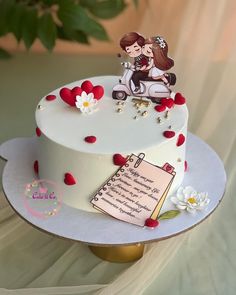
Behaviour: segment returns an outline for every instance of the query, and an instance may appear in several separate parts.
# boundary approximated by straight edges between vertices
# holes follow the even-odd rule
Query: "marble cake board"
[[[217,208],[223,197],[226,184],[226,174],[222,162],[214,150],[203,141],[190,133],[188,133],[186,159],[189,167],[185,175],[183,186],[191,185],[198,191],[207,191],[211,200],[206,210],[191,214],[184,211],[177,217],[173,219],[160,221],[160,226],[154,229],[143,228],[117,220],[104,214],[83,211],[69,206],[63,203],[59,213],[46,219],[41,219],[31,214],[24,205],[23,196],[26,183],[32,181],[35,177],[32,167],[35,160],[36,137],[26,138],[16,138],[3,143],[0,147],[0,156],[7,161],[2,176],[3,189],[8,202],[18,215],[35,227],[48,233],[55,235],[59,237],[82,242],[92,246],[92,251],[99,256],[106,259],[108,251],[104,251],[104,247],[108,247],[110,250],[112,245],[119,253],[113,251],[108,256],[115,256],[115,259],[107,259],[111,261],[127,261],[127,250],[129,253],[137,251],[137,259],[141,255],[143,244],[169,238],[191,229],[207,218]],[[167,197],[164,205],[161,211],[176,209]],[[120,255],[122,256],[126,252],[124,259],[116,259]]]

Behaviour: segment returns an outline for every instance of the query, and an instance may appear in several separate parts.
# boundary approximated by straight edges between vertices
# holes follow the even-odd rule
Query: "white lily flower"
[[[193,188],[190,186],[186,186],[188,187],[181,187],[177,190],[176,195],[170,198],[177,208],[181,210],[185,210],[189,212],[190,213],[194,213],[198,210],[202,210],[206,208],[210,201],[209,197],[207,192],[198,192]]]

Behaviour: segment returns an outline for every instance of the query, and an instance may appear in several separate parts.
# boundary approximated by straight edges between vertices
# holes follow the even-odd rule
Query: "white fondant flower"
[[[157,41],[162,42],[165,40],[161,37],[159,36],[156,37]]]
[[[156,39],[156,41],[162,49],[166,47],[166,46],[165,42],[163,38],[159,36],[157,36]]]
[[[159,44],[161,48],[165,48],[165,46],[166,46],[164,42],[160,42]]]
[[[179,210],[186,210],[190,213],[195,213],[197,209],[198,210],[202,210],[209,204],[210,200],[207,192],[198,192],[193,188],[190,186],[186,186],[188,187],[181,187],[177,190],[176,195],[171,197],[171,200]]]
[[[94,110],[97,103],[97,101],[94,97],[93,93],[91,93],[87,94],[84,90],[81,94],[76,96],[76,103],[75,103],[77,108],[79,108],[82,113],[90,113]]]

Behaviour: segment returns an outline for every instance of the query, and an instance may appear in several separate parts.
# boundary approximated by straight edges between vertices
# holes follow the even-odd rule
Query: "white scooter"
[[[118,84],[113,87],[112,95],[113,99],[122,100],[126,100],[127,96],[144,97],[151,99],[153,102],[160,103],[161,98],[174,97],[175,93],[172,92],[170,88],[161,81],[154,80],[150,78],[150,80],[140,80],[140,93],[134,93],[135,86],[131,78],[135,70],[131,63],[127,62],[120,63],[124,66],[125,70],[123,75]],[[171,78],[170,85],[174,85],[176,81],[176,78],[174,74],[169,74]]]

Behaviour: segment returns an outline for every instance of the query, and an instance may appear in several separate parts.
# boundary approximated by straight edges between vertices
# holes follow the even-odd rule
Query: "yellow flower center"
[[[196,201],[195,197],[190,197],[190,199],[189,197],[187,201],[191,204],[195,204],[196,202]]]
[[[85,101],[84,103],[83,101],[83,106],[86,107],[90,106],[89,105],[89,102]]]

